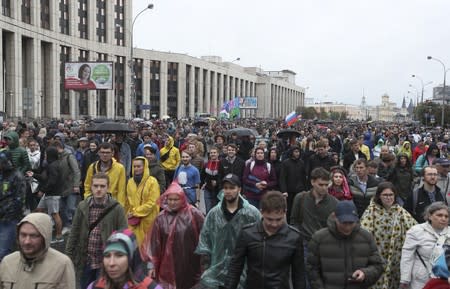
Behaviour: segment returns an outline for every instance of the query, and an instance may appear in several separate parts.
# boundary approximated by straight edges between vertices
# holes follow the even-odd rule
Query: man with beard
[[[439,176],[437,168],[434,166],[427,166],[422,170],[423,176],[423,185],[413,191],[406,200],[404,207],[416,220],[419,224],[425,222],[424,217],[425,208],[431,204],[438,201],[442,202],[447,203],[445,195],[437,185],[438,178]]]
[[[202,264],[204,272],[201,278],[201,284],[208,288],[223,288],[228,271],[228,265],[234,248],[236,243],[237,236],[243,226],[259,221],[261,217],[259,211],[241,196],[241,182],[239,176],[232,174],[228,174],[222,179],[223,197],[217,206],[213,207],[207,216],[200,235],[200,241],[195,253],[202,255]],[[245,278],[245,274],[241,274],[241,285],[244,285]]]
[[[5,257],[0,265],[0,288],[28,289],[31,288],[45,288],[68,289],[76,289],[74,267],[70,259],[65,255],[50,247],[50,242],[52,238],[52,223],[51,219],[47,214],[39,213],[32,213],[23,218],[17,226],[17,239],[19,250]]]

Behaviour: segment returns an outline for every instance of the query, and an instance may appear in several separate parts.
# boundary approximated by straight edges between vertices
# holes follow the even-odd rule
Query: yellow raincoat
[[[162,167],[165,171],[174,171],[180,163],[180,153],[178,149],[174,145],[174,141],[172,137],[168,136],[168,141],[166,145],[160,149],[160,163]],[[166,160],[164,160],[163,156],[166,155],[167,152],[169,154]]]
[[[139,159],[144,161],[144,170],[141,182],[137,186],[134,180],[134,169],[132,166],[132,176],[128,181],[126,189],[126,203],[125,208],[127,215],[131,214],[135,217],[141,218],[139,224],[135,225],[129,225],[129,227],[134,233],[137,239],[138,245],[141,245],[148,230],[151,229],[153,223],[159,212],[159,208],[157,201],[160,196],[160,192],[159,185],[156,179],[149,174],[148,160],[143,157],[138,157],[133,160]]]

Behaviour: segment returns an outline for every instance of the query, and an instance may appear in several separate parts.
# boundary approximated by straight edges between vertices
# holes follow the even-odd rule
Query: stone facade
[[[129,118],[135,116],[148,117],[152,116],[193,117],[196,112],[207,112],[217,116],[224,102],[235,97],[257,97],[258,109],[241,109],[242,117],[283,117],[303,104],[305,89],[295,84],[295,73],[289,70],[267,72],[255,67],[243,67],[231,62],[223,62],[220,57],[206,57],[198,58],[183,54],[131,48],[132,1],[86,0],[74,0],[24,1],[4,0],[0,17],[2,36],[0,40],[0,54],[2,58],[0,69],[0,111],[5,111],[9,117],[26,118],[80,118],[86,116],[108,118]],[[110,61],[114,63],[114,90],[65,91],[63,83],[64,63],[70,61]],[[136,107],[132,106],[133,100],[130,61],[131,54],[134,58]],[[47,7],[41,7],[41,3],[48,3]]]

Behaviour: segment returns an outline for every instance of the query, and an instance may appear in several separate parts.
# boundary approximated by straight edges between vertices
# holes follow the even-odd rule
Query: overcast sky
[[[141,48],[184,53],[197,57],[205,55],[218,55],[226,62],[240,57],[239,65],[260,67],[265,70],[291,69],[297,73],[296,84],[307,88],[306,97],[312,97],[317,101],[335,101],[345,103],[360,104],[363,90],[370,105],[380,104],[382,94],[387,93],[399,106],[403,97],[408,95],[408,90],[414,91],[410,96],[416,97],[415,90],[408,85],[413,84],[420,92],[422,83],[410,74],[418,74],[425,82],[434,81],[425,90],[425,98],[431,97],[433,86],[443,82],[443,66],[437,62],[426,59],[428,55],[440,58],[450,69],[450,0],[280,0],[276,1],[260,0],[133,0],[134,16],[152,2],[155,8],[141,15],[135,23],[134,32],[134,45]]]

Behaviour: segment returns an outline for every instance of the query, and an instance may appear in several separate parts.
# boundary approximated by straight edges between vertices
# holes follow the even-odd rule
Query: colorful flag
[[[294,124],[298,119],[298,116],[296,112],[294,111],[292,112],[285,117],[285,121],[288,126],[290,126]]]

